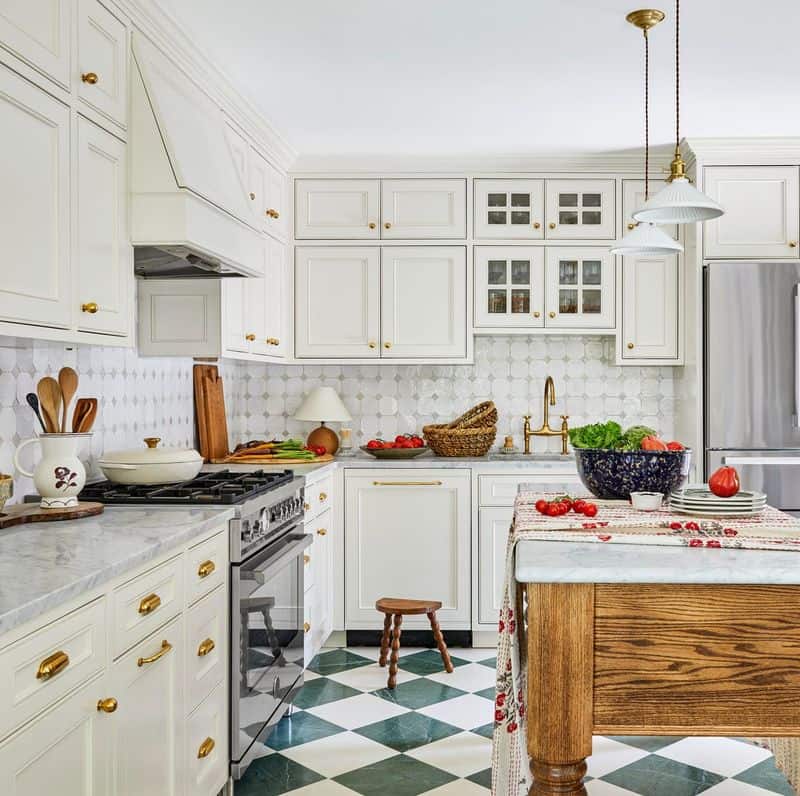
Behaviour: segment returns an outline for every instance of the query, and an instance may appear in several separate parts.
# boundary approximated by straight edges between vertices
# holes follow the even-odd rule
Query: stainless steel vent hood
[[[211,278],[234,277],[241,278],[245,275],[228,267],[217,259],[204,256],[185,246],[137,246],[134,250],[134,261],[135,275],[139,278],[165,279],[172,278]]]

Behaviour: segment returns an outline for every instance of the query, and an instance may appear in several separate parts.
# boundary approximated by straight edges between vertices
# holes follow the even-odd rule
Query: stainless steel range
[[[230,579],[231,719],[230,728],[231,774],[239,779],[251,760],[258,756],[266,737],[286,711],[304,682],[304,576],[303,551],[311,544],[312,536],[301,533],[304,499],[303,480],[288,470],[278,473],[258,471],[244,473],[228,471],[202,474],[189,482],[164,486],[122,486],[104,482],[87,485],[79,498],[115,505],[230,505],[236,513],[230,524],[231,575]]]

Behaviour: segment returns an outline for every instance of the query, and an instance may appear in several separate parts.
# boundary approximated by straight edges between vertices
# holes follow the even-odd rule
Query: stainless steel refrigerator
[[[705,450],[706,477],[722,464],[734,466],[739,472],[743,487],[765,492],[771,505],[793,513],[800,512],[800,264],[787,262],[711,262],[705,268]]]

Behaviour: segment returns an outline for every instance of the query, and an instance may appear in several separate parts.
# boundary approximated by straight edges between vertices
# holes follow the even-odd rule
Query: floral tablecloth
[[[496,796],[526,796],[530,787],[528,758],[526,746],[526,718],[527,676],[525,622],[522,613],[522,591],[515,579],[515,548],[519,541],[532,540],[684,546],[691,548],[722,548],[800,550],[800,520],[768,506],[758,517],[729,518],[724,520],[694,518],[664,510],[648,513],[638,512],[624,501],[596,501],[599,509],[597,516],[591,519],[572,513],[556,517],[546,517],[536,510],[535,503],[539,498],[552,499],[554,495],[521,491],[515,500],[514,517],[508,537],[503,605],[500,611],[492,766],[492,793]]]

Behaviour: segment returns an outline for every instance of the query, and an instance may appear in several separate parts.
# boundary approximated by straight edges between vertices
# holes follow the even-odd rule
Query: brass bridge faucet
[[[543,406],[543,421],[540,428],[532,430],[530,424],[530,415],[524,415],[524,454],[530,454],[530,436],[560,436],[562,443],[561,455],[567,455],[568,433],[568,415],[561,415],[562,422],[560,430],[551,429],[549,422],[549,407],[556,404],[555,386],[552,377],[548,376],[545,383]]]

